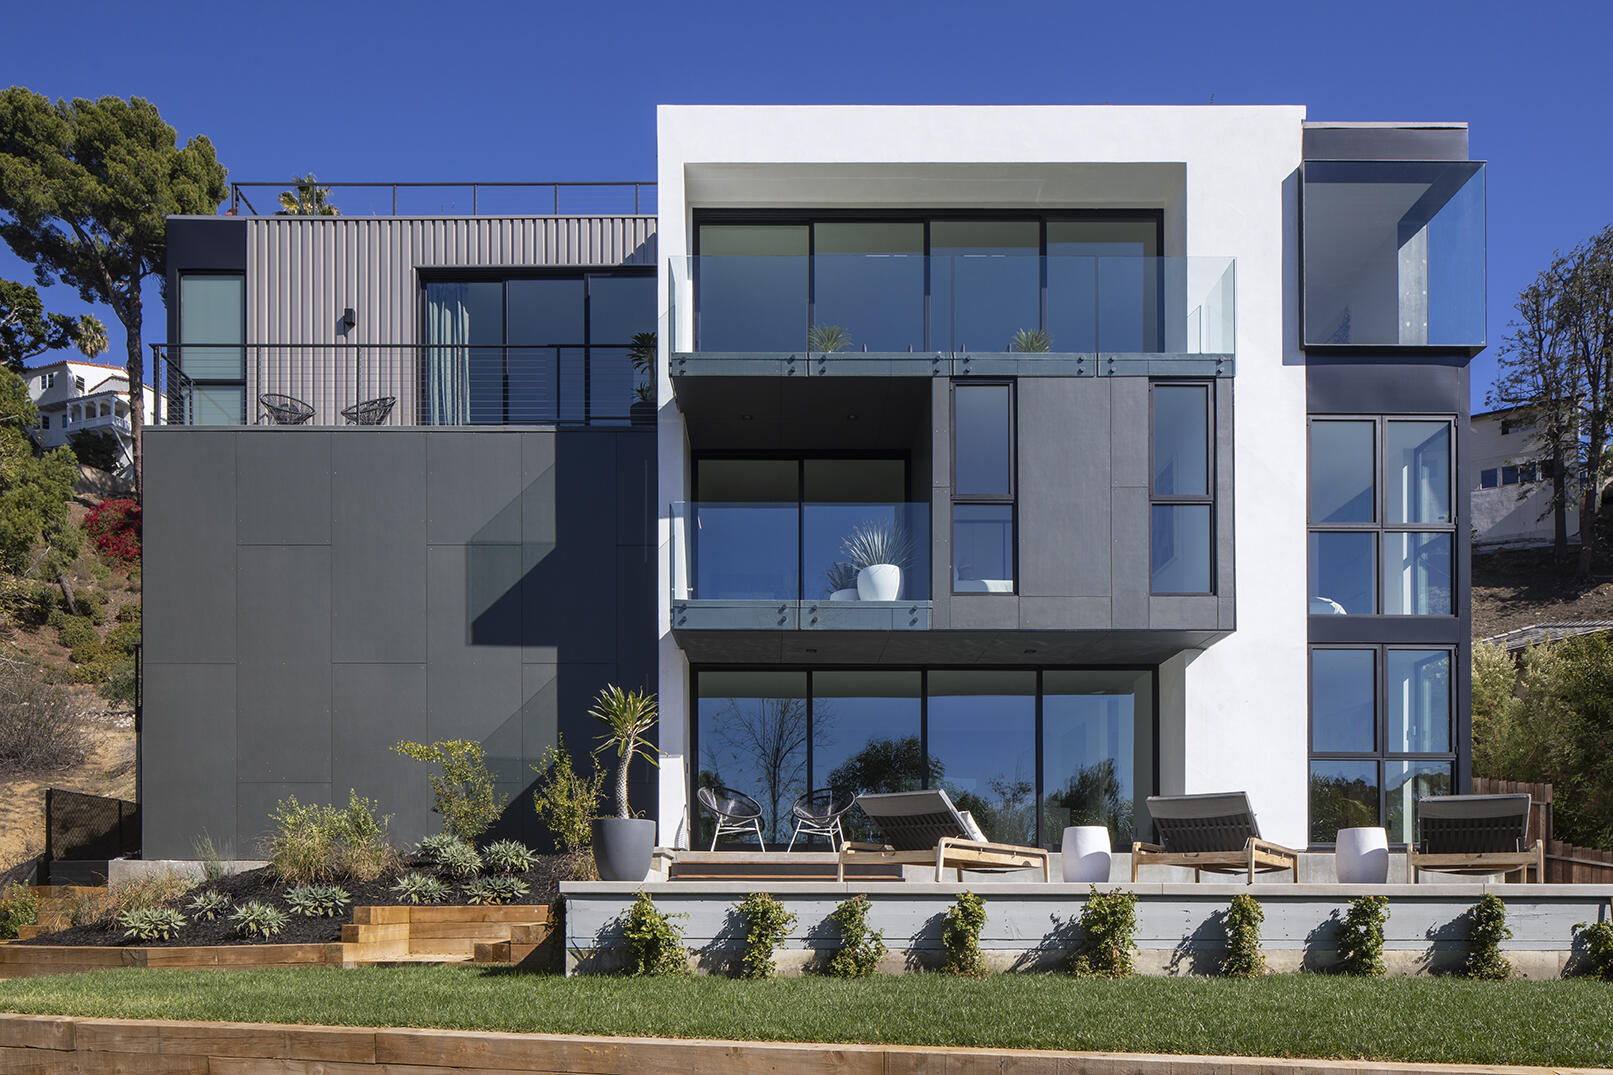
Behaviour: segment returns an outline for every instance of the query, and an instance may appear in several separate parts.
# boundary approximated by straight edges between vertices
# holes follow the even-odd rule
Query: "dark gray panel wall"
[[[400,843],[436,830],[424,769],[387,749],[399,739],[471,738],[483,743],[509,806],[499,830],[541,846],[544,839],[531,808],[532,767],[561,734],[584,763],[596,732],[585,711],[603,685],[654,686],[653,433],[634,430],[237,429],[153,428],[146,435],[144,854],[148,857],[190,857],[202,831],[244,856],[255,851],[275,803],[293,793],[301,800],[344,801],[349,789],[379,800]],[[635,803],[653,811],[648,772],[634,772]]]

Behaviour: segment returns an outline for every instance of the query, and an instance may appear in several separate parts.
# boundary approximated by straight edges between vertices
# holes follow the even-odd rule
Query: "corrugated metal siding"
[[[302,345],[329,343],[413,345],[419,336],[419,269],[652,266],[656,263],[655,216],[515,217],[349,218],[260,217],[247,219],[247,335],[248,343]],[[280,346],[255,349],[248,357],[249,420],[256,417],[258,394],[269,391],[289,395],[316,405],[315,424],[341,424],[340,408],[358,400],[392,395],[398,399],[388,424],[413,424],[418,400],[415,353],[403,348],[364,348],[359,351]],[[354,308],[358,325],[344,337],[338,333],[338,319],[346,307]]]

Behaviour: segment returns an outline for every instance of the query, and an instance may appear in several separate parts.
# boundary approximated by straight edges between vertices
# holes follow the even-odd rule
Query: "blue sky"
[[[51,96],[139,95],[153,100],[182,137],[206,133],[236,180],[281,180],[311,170],[324,179],[649,179],[654,175],[656,103],[932,103],[1303,104],[1313,120],[1468,120],[1473,157],[1488,160],[1489,338],[1493,346],[1473,364],[1474,406],[1480,409],[1513,298],[1552,255],[1613,222],[1613,140],[1607,137],[1613,90],[1606,63],[1613,3],[1415,0],[1316,3],[1162,2],[1145,4],[931,2],[919,5],[823,0],[806,6],[757,3],[423,3],[290,5],[93,3],[14,5],[7,22],[6,79]],[[73,293],[59,285],[44,292],[49,306],[68,313],[83,309]],[[0,276],[27,280],[30,272],[0,246]],[[161,340],[161,308],[154,296],[148,307],[146,343]],[[122,328],[103,310],[113,337],[112,361],[122,361]]]

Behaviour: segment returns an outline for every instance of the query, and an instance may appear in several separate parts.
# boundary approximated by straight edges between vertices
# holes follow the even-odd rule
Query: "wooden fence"
[[[1531,811],[1528,832],[1529,843],[1539,838],[1546,843],[1546,881],[1550,883],[1572,883],[1613,884],[1613,852],[1581,847],[1554,839],[1553,829],[1553,785],[1546,783],[1533,783],[1473,777],[1472,792],[1482,794],[1507,794],[1526,793],[1531,796]]]

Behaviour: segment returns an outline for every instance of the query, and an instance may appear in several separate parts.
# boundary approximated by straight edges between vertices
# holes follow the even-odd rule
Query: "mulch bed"
[[[236,935],[227,910],[217,921],[191,920],[169,940],[138,941],[124,938],[124,930],[116,927],[109,916],[99,922],[72,927],[26,940],[11,941],[12,945],[112,947],[117,946],[170,947],[219,945],[328,943],[341,941],[342,925],[352,921],[352,907],[406,905],[392,890],[398,874],[370,882],[340,882],[353,899],[344,913],[334,918],[309,918],[291,913],[283,898],[288,886],[277,881],[270,868],[265,867],[197,885],[176,903],[181,910],[197,895],[210,889],[224,893],[235,905],[254,899],[288,912],[286,928],[271,938],[247,938]],[[521,876],[530,890],[513,902],[525,905],[547,905],[557,899],[559,882],[577,877],[577,854],[540,855],[536,867]],[[469,903],[460,885],[447,876],[441,877],[450,887],[450,895],[440,906],[463,906]],[[438,872],[422,857],[405,858],[404,870],[431,873]]]

